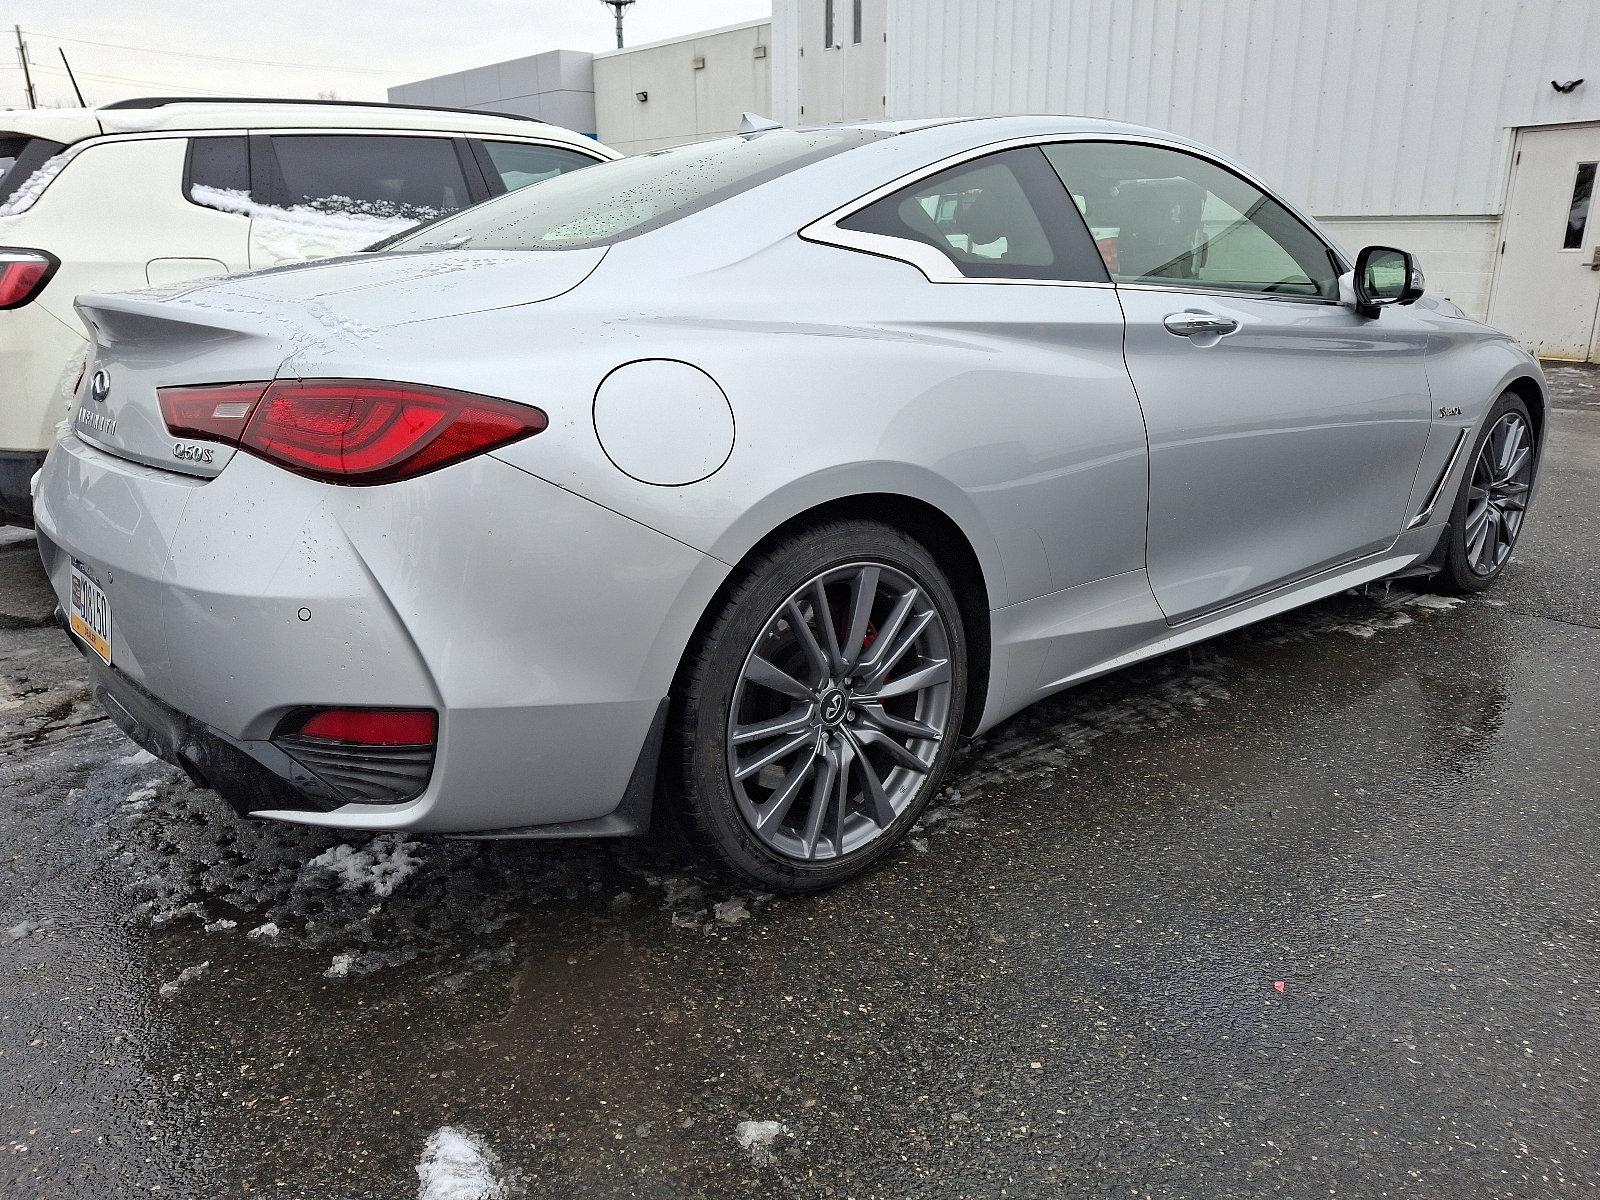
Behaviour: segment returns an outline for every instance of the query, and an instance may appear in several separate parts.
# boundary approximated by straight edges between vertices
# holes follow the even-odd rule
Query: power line
[[[395,71],[376,68],[364,68],[352,66],[303,63],[212,55],[159,48],[60,36],[33,30],[24,30],[29,35],[47,40],[68,42],[103,47],[229,63],[237,63],[295,69],[393,75]]]
[[[176,84],[169,82],[102,74],[88,71],[77,72],[82,77],[100,81],[139,85],[165,90],[174,90],[193,93],[204,96],[217,94],[245,98],[253,98],[257,93],[243,93],[213,88],[198,88],[191,85]],[[33,70],[46,72],[61,76],[68,76],[67,72],[55,67],[35,65]]]

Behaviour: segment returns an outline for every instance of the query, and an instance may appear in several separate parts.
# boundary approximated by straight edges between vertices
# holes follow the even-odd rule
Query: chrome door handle
[[[1228,317],[1195,312],[1181,312],[1168,315],[1163,323],[1167,331],[1177,336],[1190,337],[1209,335],[1225,335],[1235,332],[1239,327],[1238,321]]]

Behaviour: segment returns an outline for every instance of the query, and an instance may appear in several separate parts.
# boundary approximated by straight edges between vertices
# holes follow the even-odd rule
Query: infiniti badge
[[[98,403],[104,403],[108,397],[110,389],[110,378],[108,372],[102,367],[96,371],[91,380],[90,389],[90,397]]]

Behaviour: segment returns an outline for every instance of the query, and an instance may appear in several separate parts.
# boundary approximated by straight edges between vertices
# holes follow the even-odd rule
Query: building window
[[[858,45],[863,42],[863,0],[853,0],[853,43]]]
[[[1563,243],[1563,249],[1581,249],[1584,241],[1592,197],[1597,164],[1592,162],[1578,164],[1573,188],[1572,197]]]
[[[824,0],[824,19],[823,42],[824,48],[834,48],[836,44],[834,37],[835,13],[835,5],[834,0]]]

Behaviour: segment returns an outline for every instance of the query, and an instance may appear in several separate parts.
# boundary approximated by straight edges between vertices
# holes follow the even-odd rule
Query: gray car
[[[1424,293],[1409,254],[1373,246],[1351,260],[1311,221],[1211,150],[1160,132],[1085,118],[1020,117],[767,130],[600,165],[454,214],[369,254],[154,292],[80,298],[95,350],[35,491],[41,554],[105,708],[135,740],[256,816],[328,826],[523,837],[641,834],[669,806],[721,867],[764,888],[816,889],[853,876],[890,852],[945,780],[960,741],[1075,683],[1367,582],[1425,571],[1456,592],[1487,587],[1511,555],[1533,490],[1545,426],[1546,390],[1537,363],[1508,339]]]

